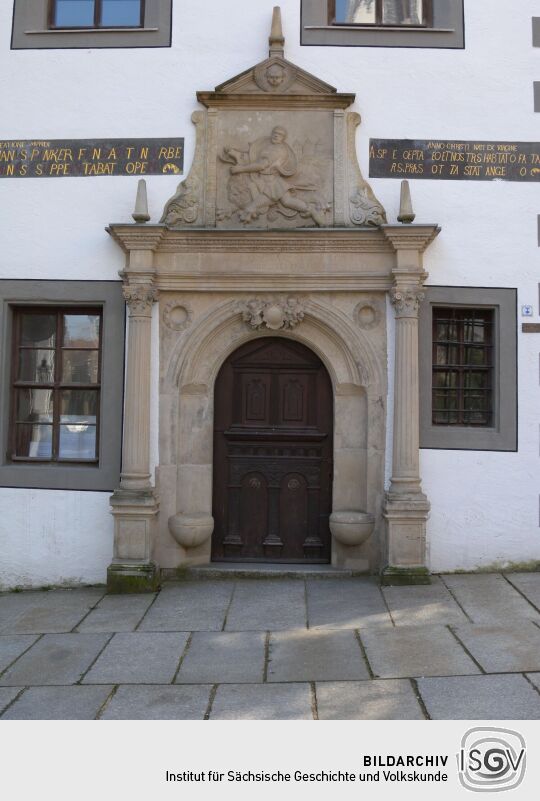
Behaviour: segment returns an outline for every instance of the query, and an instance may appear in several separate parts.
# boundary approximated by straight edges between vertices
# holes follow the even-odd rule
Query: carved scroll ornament
[[[239,309],[245,322],[252,328],[259,330],[266,328],[271,330],[292,329],[303,320],[305,312],[303,304],[295,298],[280,298],[276,299],[255,299],[239,304]]]

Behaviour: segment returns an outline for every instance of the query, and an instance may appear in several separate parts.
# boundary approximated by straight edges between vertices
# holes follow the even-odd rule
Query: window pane
[[[16,434],[15,455],[22,457],[51,459],[52,453],[52,425],[32,425],[25,424],[16,426]]]
[[[55,5],[54,24],[59,27],[94,27],[94,0],[56,0]]]
[[[21,344],[37,347],[54,348],[56,337],[56,315],[34,314],[21,314]]]
[[[53,391],[50,389],[19,389],[17,392],[17,408],[16,413],[18,422],[43,422],[48,423],[53,421]]]
[[[421,25],[423,17],[423,4],[422,0],[383,0],[383,24],[394,25]]]
[[[140,0],[103,0],[102,5],[102,10],[101,25],[105,27],[110,26],[140,26],[141,18],[141,5]]]
[[[367,24],[374,24],[376,21],[376,5],[375,0],[336,0],[336,22],[346,23]]]
[[[21,349],[19,353],[19,365],[18,380],[41,384],[50,384],[54,382],[54,361],[55,353],[53,350],[33,349]]]
[[[92,425],[77,424],[60,425],[59,448],[59,457],[65,459],[94,459],[96,456],[96,426]]]
[[[64,350],[63,356],[62,383],[73,383],[90,384],[98,382],[98,351],[78,350]]]
[[[86,348],[99,348],[100,319],[99,315],[78,315],[70,314],[64,316],[64,332],[63,343],[65,347]]]
[[[63,423],[87,425],[96,425],[97,401],[98,392],[94,390],[63,390],[61,396],[60,422]]]

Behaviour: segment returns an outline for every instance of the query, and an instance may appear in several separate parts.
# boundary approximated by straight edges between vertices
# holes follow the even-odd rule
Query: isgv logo
[[[468,730],[462,738],[460,751],[457,756],[460,783],[468,790],[480,792],[494,792],[510,790],[518,786],[524,778],[526,767],[526,744],[521,734],[510,729],[478,727]]]

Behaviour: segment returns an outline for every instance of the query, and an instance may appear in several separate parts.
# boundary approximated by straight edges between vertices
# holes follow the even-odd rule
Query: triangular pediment
[[[337,89],[280,56],[274,56],[268,58],[251,68],[217,86],[214,92],[222,94],[300,94],[307,95],[336,93]]]

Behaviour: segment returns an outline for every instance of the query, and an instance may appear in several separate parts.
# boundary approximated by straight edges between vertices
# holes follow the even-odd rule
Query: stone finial
[[[399,214],[397,218],[400,223],[409,224],[413,222],[415,218],[415,214],[413,210],[409,182],[406,180],[402,180],[401,184],[400,205]]]
[[[285,40],[283,35],[281,15],[281,10],[279,6],[275,6],[273,9],[273,13],[271,31],[269,39],[269,57],[277,57],[284,58],[284,50]]]
[[[148,207],[146,183],[145,179],[140,179],[138,183],[135,207],[132,216],[136,223],[146,223],[151,219],[148,211]]]

